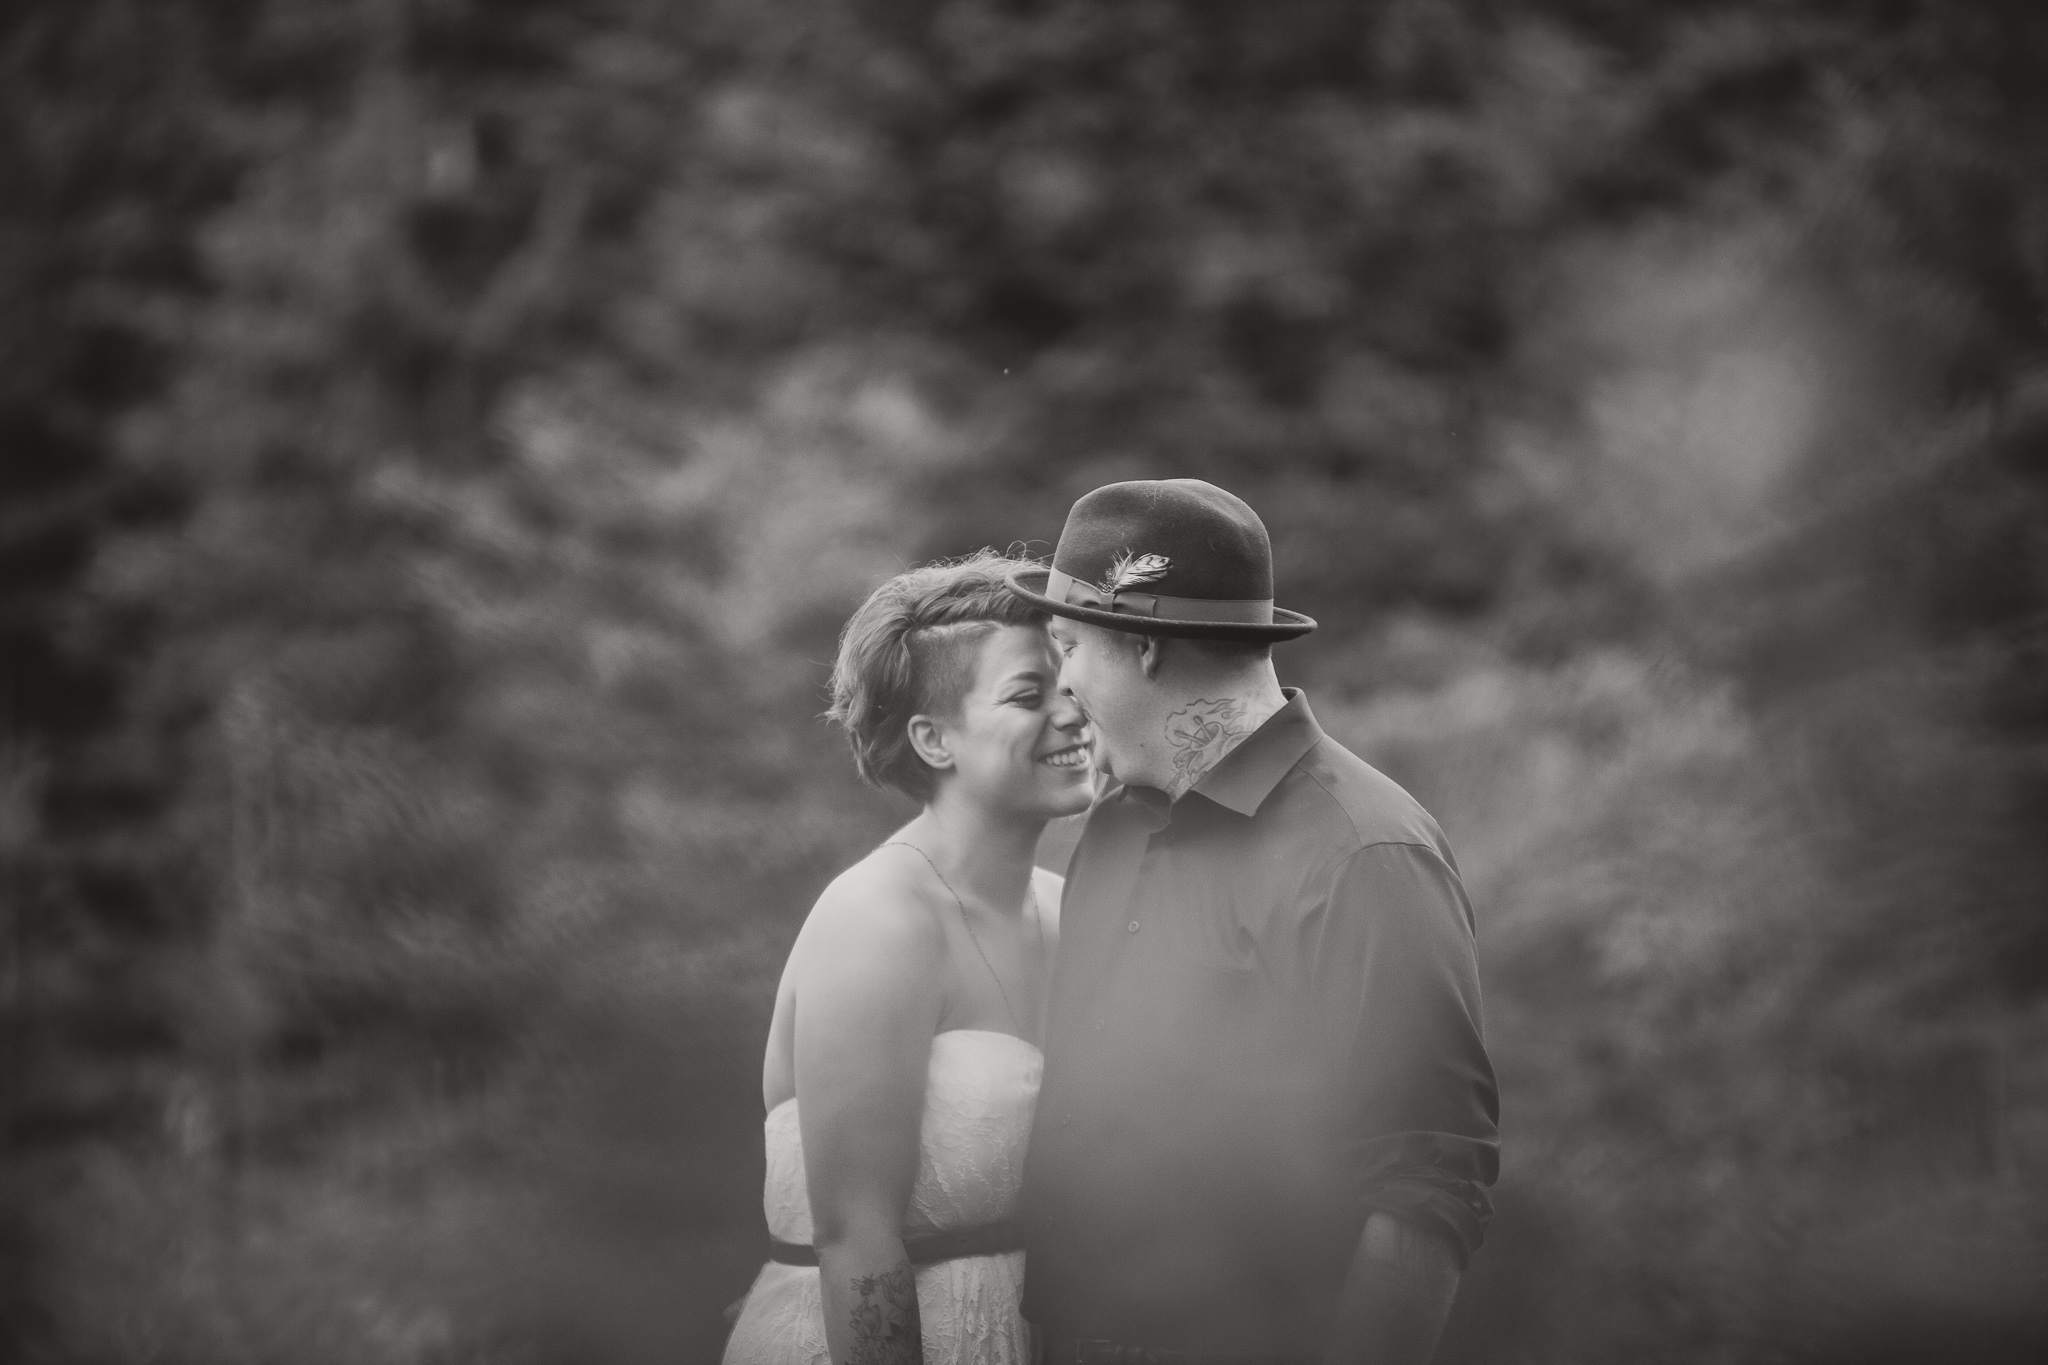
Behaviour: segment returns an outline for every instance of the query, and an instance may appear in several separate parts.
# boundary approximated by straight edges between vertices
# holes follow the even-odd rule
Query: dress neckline
[[[932,1045],[936,1046],[938,1039],[956,1034],[979,1035],[1008,1039],[1042,1057],[1042,1050],[1035,1044],[1007,1031],[988,1029],[955,1028],[937,1031],[932,1037]],[[797,1096],[793,1094],[768,1110],[770,1116],[797,1101]]]
[[[935,1044],[937,1039],[952,1034],[973,1034],[1006,1038],[1034,1051],[1042,1054],[1042,1050],[1036,1045],[1016,1034],[1007,1031],[988,1029],[955,1028],[937,1031],[932,1037]]]

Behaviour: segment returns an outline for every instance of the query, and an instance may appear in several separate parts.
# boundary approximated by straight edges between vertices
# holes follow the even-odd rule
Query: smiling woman
[[[829,715],[846,729],[862,776],[875,785],[895,788],[921,802],[933,796],[937,774],[948,765],[914,749],[910,721],[917,715],[958,720],[963,700],[977,681],[983,645],[1007,627],[1042,648],[1046,615],[1007,590],[1006,576],[1019,562],[985,550],[960,559],[935,563],[896,576],[877,588],[849,621],[843,633],[832,682],[833,702]],[[1040,692],[1049,691],[1050,677],[1040,681]]]
[[[1025,1362],[1030,1342],[1019,1311],[1023,1261],[1012,1219],[1041,1066],[1039,1045],[1062,880],[1031,865],[1046,821],[1085,809],[1092,791],[1082,711],[1055,687],[1057,669],[1043,616],[1005,586],[1017,563],[988,551],[900,574],[877,589],[847,624],[834,673],[832,717],[846,728],[862,776],[923,802],[921,814],[833,882],[819,899],[794,945],[778,991],[763,1073],[769,1223],[776,1250],[747,1297],[726,1350],[726,1365],[792,1365],[796,1362]]]

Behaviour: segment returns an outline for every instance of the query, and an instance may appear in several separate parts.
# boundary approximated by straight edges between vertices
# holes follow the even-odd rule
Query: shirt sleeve
[[[1472,912],[1455,869],[1434,849],[1420,844],[1382,843],[1358,850],[1335,869],[1311,944],[1311,989],[1328,1050],[1339,1156],[1353,1176],[1362,1215],[1379,1210],[1447,1237],[1464,1262],[1481,1243],[1492,1209],[1486,1190],[1498,1175],[1498,1088],[1484,1044]]]

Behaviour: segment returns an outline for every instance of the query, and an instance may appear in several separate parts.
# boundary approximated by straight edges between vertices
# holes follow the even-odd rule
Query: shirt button
[[[1139,931],[1140,925],[1138,921],[1134,920],[1127,923],[1127,932],[1133,934]]]

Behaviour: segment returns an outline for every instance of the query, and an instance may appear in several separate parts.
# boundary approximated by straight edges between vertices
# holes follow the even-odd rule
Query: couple
[[[1471,912],[1440,829],[1406,792],[1321,732],[1302,693],[1278,686],[1269,646],[1314,629],[1311,619],[1273,607],[1269,538],[1250,506],[1207,482],[1175,480],[1110,484],[1074,505],[1047,570],[987,553],[902,574],[876,590],[845,628],[832,700],[864,776],[920,800],[923,812],[826,888],[796,941],[778,992],[765,1063],[767,1214],[773,1246],[728,1339],[725,1365],[1257,1365],[1319,1361],[1419,1365],[1432,1353],[1464,1265],[1483,1235],[1497,1163],[1496,1092],[1482,1034]],[[1065,881],[1032,863],[1046,821],[1088,811]]]

